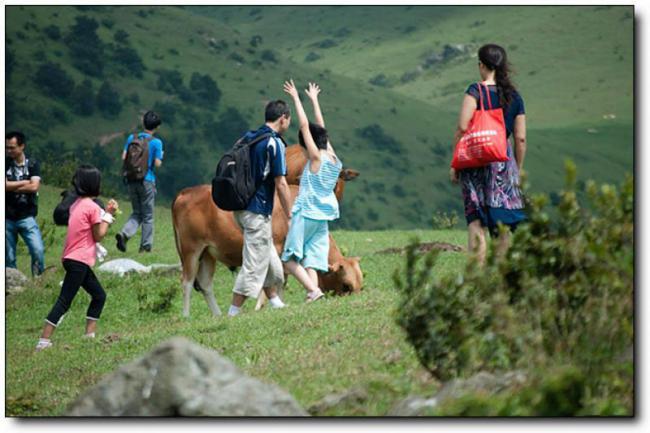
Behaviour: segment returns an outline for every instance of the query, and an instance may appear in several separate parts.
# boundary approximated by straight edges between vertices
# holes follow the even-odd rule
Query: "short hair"
[[[309,122],[309,127],[310,133],[318,149],[324,150],[327,149],[327,145],[329,138],[327,130],[323,127],[314,123]],[[302,147],[306,148],[306,146],[302,132],[301,130],[299,133],[299,142]]]
[[[274,122],[284,115],[289,117],[291,113],[289,105],[285,101],[281,100],[275,100],[268,103],[265,108],[265,122]]]
[[[77,169],[72,179],[72,184],[78,196],[83,197],[96,197],[100,195],[101,181],[101,172],[94,166],[86,164],[82,164]]]
[[[153,130],[159,126],[162,123],[160,118],[158,114],[153,111],[147,111],[143,117],[143,125],[146,130]]]
[[[10,140],[14,138],[16,139],[18,145],[24,145],[25,143],[25,136],[22,132],[18,131],[11,131],[6,134],[6,140]]]

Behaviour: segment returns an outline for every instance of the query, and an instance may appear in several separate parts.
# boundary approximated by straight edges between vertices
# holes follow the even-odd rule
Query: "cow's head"
[[[321,274],[322,286],[326,291],[333,291],[338,295],[345,295],[353,293],[360,293],[363,287],[363,274],[360,267],[360,257],[342,257],[333,263],[329,264],[329,272]]]

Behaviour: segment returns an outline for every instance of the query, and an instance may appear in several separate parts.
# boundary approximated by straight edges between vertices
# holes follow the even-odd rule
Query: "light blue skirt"
[[[303,267],[313,269],[324,272],[328,271],[329,238],[328,229],[328,222],[325,220],[316,220],[304,217],[300,211],[292,214],[291,224],[287,236],[281,258],[284,263],[293,260],[301,263]]]

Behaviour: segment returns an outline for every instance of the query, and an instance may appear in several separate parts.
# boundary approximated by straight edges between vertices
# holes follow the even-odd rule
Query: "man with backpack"
[[[5,267],[16,269],[16,250],[18,235],[22,237],[28,248],[31,258],[31,271],[33,276],[40,275],[44,270],[44,246],[41,233],[35,218],[38,212],[38,201],[37,196],[40,185],[40,166],[38,161],[25,155],[25,137],[23,133],[16,131],[6,133],[6,140],[5,149],[6,153],[5,166],[6,173],[5,194],[6,213],[5,228]]]
[[[131,134],[128,138],[122,154],[124,179],[127,184],[132,205],[132,213],[123,227],[116,235],[117,249],[125,253],[128,240],[135,235],[140,225],[142,225],[142,231],[139,252],[150,252],[152,248],[154,235],[154,201],[156,193],[156,179],[154,170],[162,165],[163,153],[163,143],[159,138],[155,138],[154,134],[161,123],[159,116],[154,111],[148,111],[143,117],[144,132]]]
[[[283,267],[273,242],[271,217],[274,204],[274,194],[277,193],[286,214],[290,220],[291,204],[290,191],[285,177],[287,172],[285,154],[285,144],[281,135],[288,130],[290,123],[290,110],[287,102],[276,100],[268,103],[265,109],[265,124],[256,131],[249,131],[221,161],[217,169],[217,175],[213,183],[213,197],[218,206],[225,210],[234,210],[235,221],[242,227],[244,238],[241,268],[235,282],[232,300],[228,315],[235,316],[240,313],[240,309],[247,298],[257,298],[261,290],[264,290],[272,307],[281,308],[285,306],[277,294],[277,290],[284,282],[284,274]],[[238,153],[238,149],[245,150]]]

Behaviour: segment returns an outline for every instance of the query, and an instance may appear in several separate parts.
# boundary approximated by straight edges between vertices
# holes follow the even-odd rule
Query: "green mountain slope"
[[[281,81],[292,76],[301,86],[313,79],[321,84],[323,109],[332,140],[346,166],[358,169],[362,175],[347,187],[339,227],[369,229],[427,227],[435,210],[463,212],[460,191],[446,180],[457,113],[465,86],[477,79],[475,51],[483,42],[496,42],[506,47],[517,72],[516,81],[526,101],[530,149],[525,163],[534,190],[555,190],[562,182],[562,161],[569,157],[577,160],[581,177],[613,182],[632,170],[633,138],[633,10],[629,7],[263,7],[248,6],[216,7],[42,7],[8,6],[7,11],[7,128],[21,128],[28,134],[31,151],[51,168],[45,173],[57,183],[66,183],[74,158],[91,161],[104,170],[111,192],[121,192],[118,157],[126,134],[136,126],[142,111],[153,107],[162,113],[165,122],[159,133],[165,142],[165,162],[159,173],[159,193],[168,201],[183,187],[209,181],[220,155],[245,128],[260,125],[265,101],[283,97]],[[78,107],[83,98],[52,96],[52,89],[43,86],[38,68],[49,62],[57,63],[79,88],[84,79],[90,80],[94,96],[106,81],[116,90],[121,110],[116,115],[99,111],[97,103],[92,114],[80,116]],[[105,62],[102,76],[89,76],[79,69],[70,30],[80,16],[95,20]],[[135,52],[144,68],[140,77],[133,75],[137,59],[128,64],[128,48]],[[220,98],[203,98],[210,89],[204,77],[216,84]],[[297,136],[295,124],[286,138],[295,143]]]

